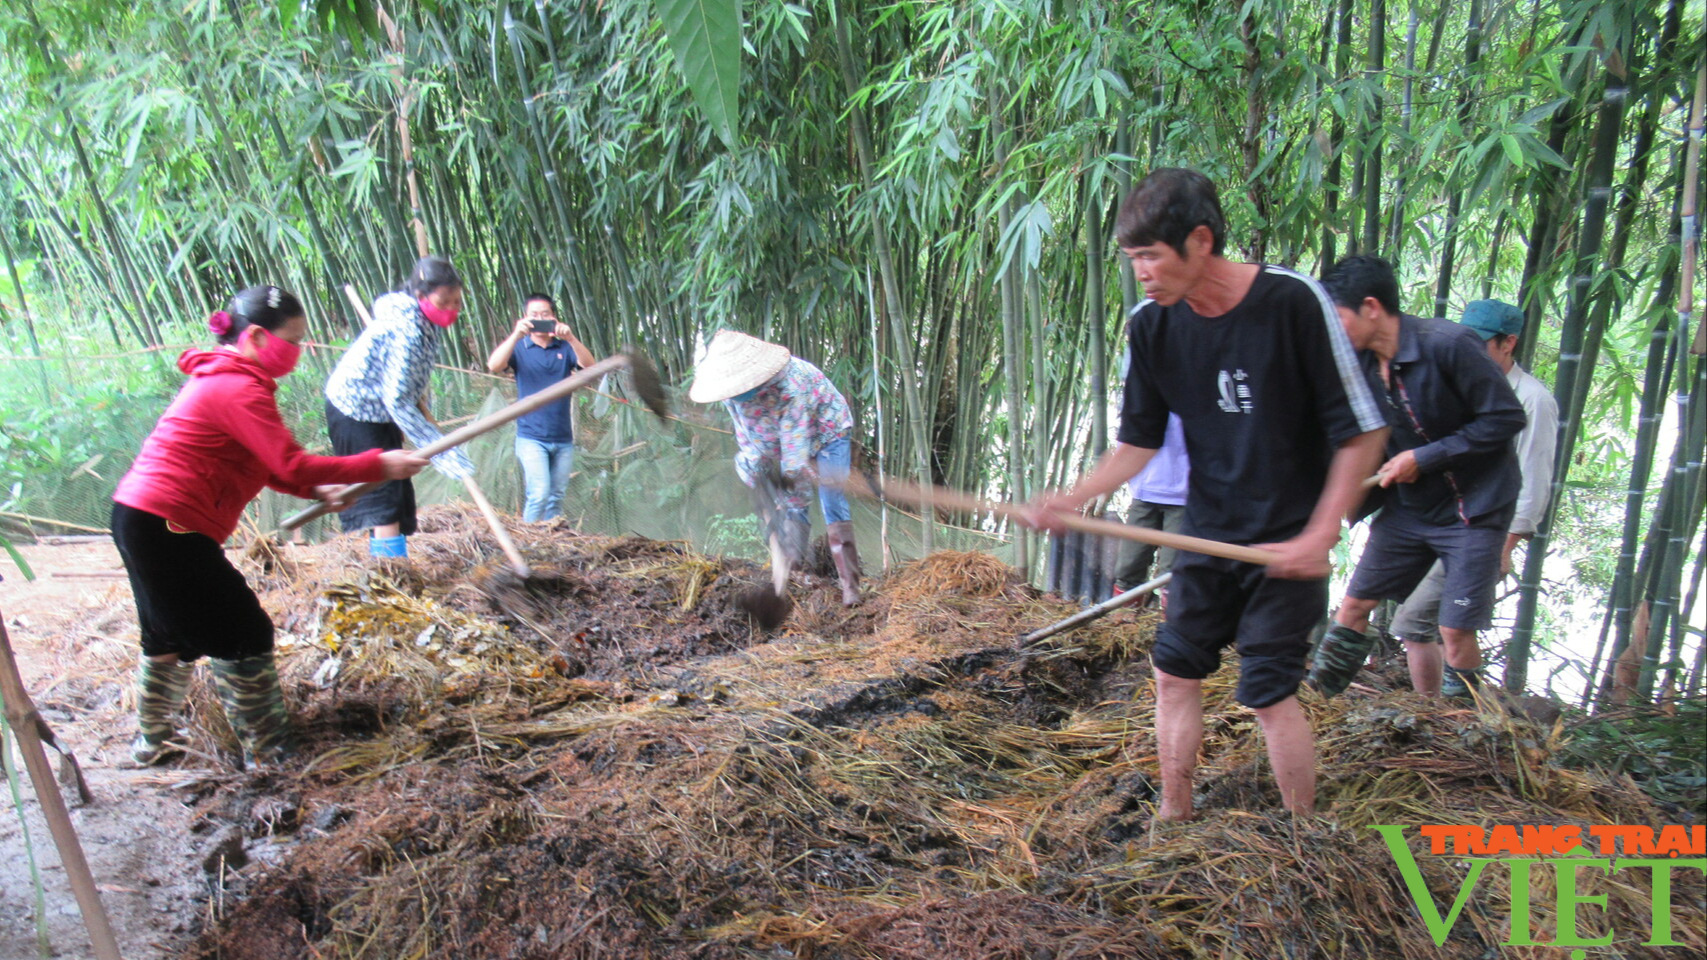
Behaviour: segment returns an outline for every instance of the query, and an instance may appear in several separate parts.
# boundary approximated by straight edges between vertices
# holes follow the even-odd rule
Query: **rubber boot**
[[[1335,623],[1325,633],[1315,653],[1308,680],[1323,696],[1331,698],[1342,693],[1348,688],[1368,657],[1376,642],[1376,637]]]
[[[854,536],[852,521],[844,521],[827,525],[827,537],[833,561],[837,571],[842,594],[842,601],[845,606],[860,605],[861,597],[858,586],[862,572]]]
[[[176,733],[174,718],[185,702],[194,672],[194,665],[180,662],[163,663],[142,655],[136,677],[138,733],[131,746],[132,759],[140,765],[151,765],[179,752],[171,742]]]
[[[1471,688],[1481,686],[1481,668],[1468,668],[1460,669],[1446,663],[1443,668],[1441,695],[1446,698],[1459,699],[1471,699]]]
[[[370,556],[381,558],[404,558],[408,557],[407,546],[407,537],[402,535],[391,537],[369,537],[369,548]]]
[[[258,761],[268,763],[287,758],[293,751],[293,737],[273,655],[268,653],[239,660],[210,659],[217,690],[228,719],[242,744],[245,768]]]

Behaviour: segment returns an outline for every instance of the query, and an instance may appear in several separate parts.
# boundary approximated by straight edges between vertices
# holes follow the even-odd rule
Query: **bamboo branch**
[[[98,960],[122,960],[119,948],[58,784],[48,763],[38,725],[41,719],[22,682],[2,617],[0,617],[0,695],[6,719],[13,731],[76,900]]]

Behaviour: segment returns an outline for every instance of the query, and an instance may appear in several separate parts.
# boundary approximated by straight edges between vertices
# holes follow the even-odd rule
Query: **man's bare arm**
[[[1053,514],[1074,512],[1087,501],[1113,492],[1144,469],[1157,452],[1157,448],[1145,448],[1118,442],[1113,449],[1103,455],[1095,467],[1066,492],[1047,491],[1033,498],[1028,505],[1028,518],[1034,527],[1053,530],[1061,529]]]
[[[1340,446],[1332,458],[1326,482],[1305,529],[1295,537],[1281,544],[1264,545],[1282,556],[1267,568],[1270,576],[1287,579],[1321,579],[1331,574],[1330,552],[1340,537],[1343,517],[1356,507],[1367,492],[1364,483],[1381,461],[1388,434],[1386,427],[1355,436]]]

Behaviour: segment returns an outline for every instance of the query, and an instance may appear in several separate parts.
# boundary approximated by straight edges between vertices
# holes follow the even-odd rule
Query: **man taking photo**
[[[553,299],[543,293],[530,293],[526,299],[524,316],[517,320],[511,334],[494,348],[486,364],[492,374],[514,373],[520,400],[560,381],[594,361],[591,353],[566,325],[558,321]],[[560,505],[572,467],[573,437],[570,398],[565,397],[518,418],[515,451],[523,472],[525,495],[524,520],[534,522],[560,515]]]

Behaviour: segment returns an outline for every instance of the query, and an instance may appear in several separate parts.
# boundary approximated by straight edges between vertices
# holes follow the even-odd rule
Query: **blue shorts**
[[[1500,579],[1500,564],[1506,533],[1505,522],[1429,524],[1405,510],[1387,506],[1372,522],[1368,541],[1346,592],[1350,597],[1367,600],[1406,600],[1438,561],[1445,567],[1438,619],[1439,627],[1477,631],[1491,627],[1495,593]]]

